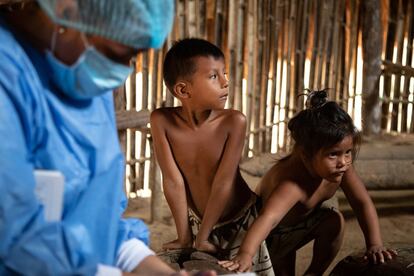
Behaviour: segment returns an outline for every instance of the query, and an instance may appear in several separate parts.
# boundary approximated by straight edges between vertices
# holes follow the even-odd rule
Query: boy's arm
[[[207,251],[214,251],[214,247],[208,246],[208,237],[213,227],[219,220],[224,210],[233,190],[234,181],[241,156],[242,149],[243,149],[246,127],[246,121],[245,116],[241,113],[233,110],[222,127],[230,129],[222,157],[220,163],[213,181],[211,191],[207,203],[200,228],[195,241],[195,246],[198,250]]]
[[[246,235],[244,238],[236,257],[230,261],[225,261],[219,262],[222,266],[230,270],[235,270],[242,272],[250,270],[252,259],[262,241],[266,239],[272,229],[276,227],[287,213],[304,197],[304,193],[296,183],[290,182],[285,182],[277,186],[264,205],[260,213],[248,230]]]
[[[188,221],[187,201],[184,180],[175,162],[166,134],[165,125],[169,123],[165,116],[161,110],[156,110],[152,112],[150,120],[151,126],[151,130],[153,141],[154,151],[162,172],[164,193],[167,201],[172,213],[176,226],[178,238],[178,244],[173,242],[169,247],[192,247],[192,239]]]
[[[360,226],[363,232],[365,239],[367,250],[366,256],[371,257],[374,262],[384,262],[384,257],[390,259],[395,255],[395,251],[385,249],[383,246],[377,212],[373,203],[362,181],[352,165],[346,172],[342,181],[341,186],[351,206],[357,217]]]

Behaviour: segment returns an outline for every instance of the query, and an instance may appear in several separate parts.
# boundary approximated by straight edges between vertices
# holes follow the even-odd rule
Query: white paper
[[[59,221],[61,220],[63,204],[64,182],[64,177],[62,173],[58,171],[50,170],[35,170],[34,172],[36,183],[35,193],[38,199],[44,207],[44,213],[46,221]]]

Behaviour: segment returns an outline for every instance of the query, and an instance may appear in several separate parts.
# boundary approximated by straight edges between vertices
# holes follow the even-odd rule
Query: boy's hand
[[[376,245],[374,246],[370,246],[367,250],[364,256],[364,259],[367,260],[371,261],[372,263],[377,264],[383,263],[396,257],[397,256],[397,252],[396,251],[392,249],[388,249],[383,246],[380,246]]]
[[[231,260],[221,261],[218,262],[222,267],[227,269],[231,271],[243,272],[250,271],[252,266],[252,257],[248,254],[239,252],[239,253],[236,257]]]
[[[192,241],[183,242],[178,239],[171,241],[167,243],[163,244],[163,249],[165,250],[172,249],[176,249],[191,248],[192,246]]]
[[[217,251],[217,249],[215,245],[211,243],[207,240],[201,241],[197,241],[197,238],[194,244],[194,248],[199,251],[210,253],[216,253]]]

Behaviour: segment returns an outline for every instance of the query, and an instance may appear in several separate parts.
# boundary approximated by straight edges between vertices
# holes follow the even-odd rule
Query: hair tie
[[[316,90],[304,89],[308,92],[297,95],[300,96],[306,96],[307,98],[305,102],[305,105],[306,109],[317,109],[323,107],[326,103],[330,102],[328,100],[328,96],[327,89],[320,90]]]

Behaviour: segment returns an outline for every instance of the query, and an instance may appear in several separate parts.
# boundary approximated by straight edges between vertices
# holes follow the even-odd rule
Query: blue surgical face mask
[[[54,41],[52,41],[52,51],[47,51],[46,57],[53,71],[53,79],[56,85],[69,97],[77,99],[88,99],[103,94],[120,86],[124,83],[129,74],[133,71],[132,68],[115,62],[106,57],[86,42],[86,48],[85,50],[73,65],[67,65],[58,60],[53,54],[54,46]]]

